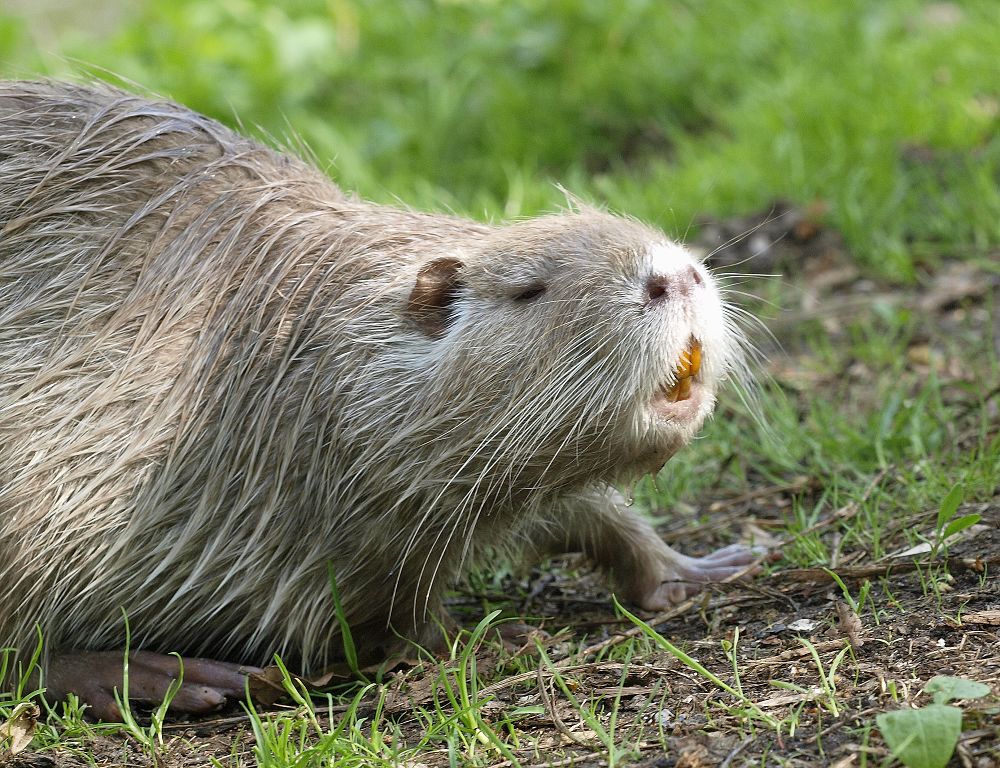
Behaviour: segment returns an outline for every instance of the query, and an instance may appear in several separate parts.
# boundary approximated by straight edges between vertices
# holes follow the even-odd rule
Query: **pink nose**
[[[688,266],[678,272],[667,275],[656,274],[647,279],[646,290],[648,303],[655,303],[667,300],[675,296],[689,294],[694,286],[703,284],[703,279],[694,266]]]

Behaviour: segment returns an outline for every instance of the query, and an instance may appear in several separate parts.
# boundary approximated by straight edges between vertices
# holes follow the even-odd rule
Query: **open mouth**
[[[691,395],[691,384],[693,379],[699,372],[701,365],[701,344],[692,338],[687,348],[680,356],[674,370],[675,383],[662,390],[663,399],[669,402],[677,402],[689,399]]]

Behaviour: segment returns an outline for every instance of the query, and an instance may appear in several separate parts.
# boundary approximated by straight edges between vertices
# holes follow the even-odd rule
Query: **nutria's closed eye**
[[[546,290],[546,286],[542,284],[533,284],[514,294],[512,298],[514,301],[522,303],[530,302],[537,299],[543,295]]]

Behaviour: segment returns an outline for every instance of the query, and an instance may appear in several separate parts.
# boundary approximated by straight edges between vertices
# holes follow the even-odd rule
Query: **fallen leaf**
[[[860,618],[851,608],[846,602],[838,601],[835,606],[837,611],[840,629],[847,638],[853,648],[857,649],[863,646],[864,642],[860,635],[863,630],[863,625]]]
[[[831,764],[830,768],[849,768],[854,765],[857,756],[853,754],[839,760],[836,762]]]
[[[797,693],[793,693],[777,696],[758,702],[756,705],[762,709],[766,709],[789,705],[807,701],[815,701],[822,692],[818,690]]]
[[[279,667],[271,665],[258,672],[248,675],[248,686],[251,699],[258,704],[268,707],[287,695],[283,685],[283,673]]]
[[[817,628],[820,624],[819,621],[803,618],[791,622],[787,625],[787,629],[798,632],[810,632]]]
[[[925,554],[931,552],[931,544],[926,542],[925,542],[909,548],[905,550],[890,554],[888,557],[893,558],[900,558],[909,557],[921,554]]]
[[[966,613],[961,616],[961,620],[963,624],[981,624],[995,626],[1000,626],[1000,609],[994,609],[981,611]]]
[[[40,713],[38,706],[31,702],[22,702],[15,707],[10,718],[0,726],[0,746],[4,746],[11,756],[22,751],[31,743]]]

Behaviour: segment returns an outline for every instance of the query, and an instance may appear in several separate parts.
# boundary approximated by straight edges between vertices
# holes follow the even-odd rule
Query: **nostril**
[[[674,297],[690,295],[694,286],[699,286],[704,283],[704,279],[695,266],[691,265],[677,272],[669,274],[654,274],[647,279],[646,286],[647,304],[653,304],[668,300]]]
[[[657,275],[647,279],[646,289],[647,299],[650,304],[664,299],[668,297],[671,290],[672,284],[671,278],[663,275]]]

